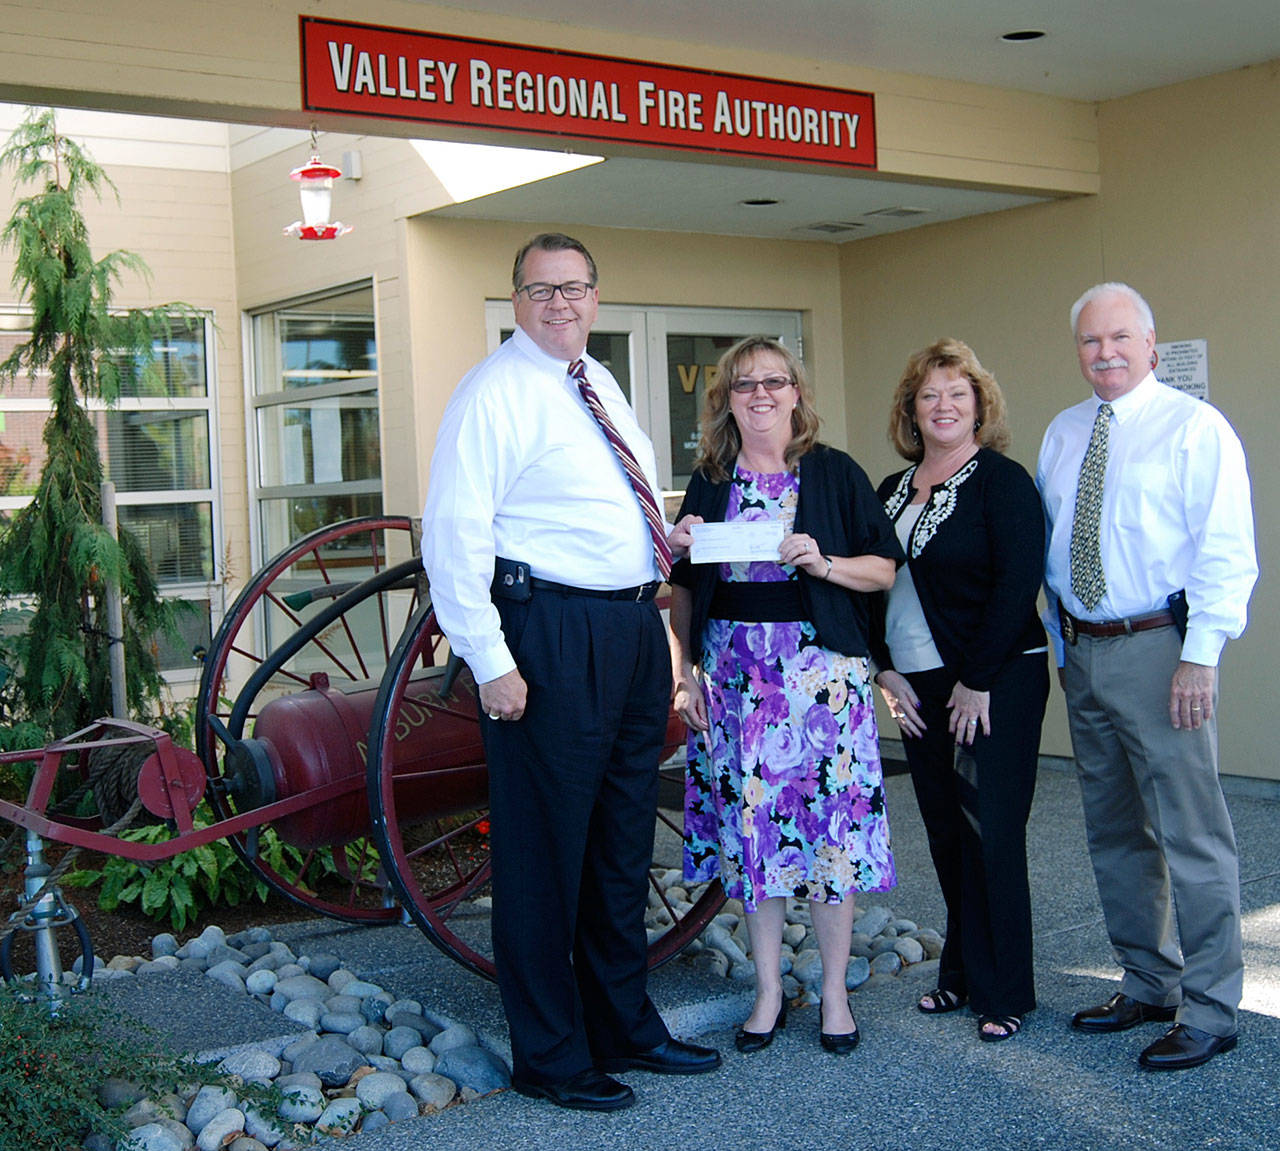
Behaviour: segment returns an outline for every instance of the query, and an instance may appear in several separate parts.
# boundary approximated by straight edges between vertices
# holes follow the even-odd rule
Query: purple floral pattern
[[[710,732],[690,733],[685,798],[684,876],[693,883],[720,877],[728,894],[751,911],[766,897],[789,896],[837,904],[854,891],[886,891],[896,884],[885,804],[873,701],[865,661],[822,648],[810,622],[750,623],[710,620],[703,648],[703,686],[707,698]],[[782,518],[786,532],[794,522],[800,480],[790,473],[760,474],[737,469],[725,520]],[[771,581],[797,578],[794,567],[768,562],[721,564],[721,579]]]

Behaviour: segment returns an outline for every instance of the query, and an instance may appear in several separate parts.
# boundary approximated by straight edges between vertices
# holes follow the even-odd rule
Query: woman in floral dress
[[[763,1049],[786,1020],[779,958],[788,897],[808,900],[824,969],[820,1037],[825,1050],[851,1052],[859,1037],[844,988],[856,891],[884,891],[895,885],[871,691],[867,680],[867,594],[890,587],[903,552],[864,472],[846,454],[816,442],[818,421],[803,368],[790,352],[773,340],[753,336],[725,352],[705,400],[698,460],[671,541],[676,555],[685,555],[695,539],[694,526],[706,522],[779,521],[781,542],[775,559],[695,564],[682,558],[671,576],[675,708],[691,729],[685,812],[685,874],[693,882],[720,877],[729,895],[743,901],[756,971],[756,1001],[735,1042],[742,1052]]]

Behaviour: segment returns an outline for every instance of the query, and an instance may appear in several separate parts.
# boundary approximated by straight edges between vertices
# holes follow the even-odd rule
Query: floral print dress
[[[727,893],[751,912],[767,897],[788,896],[836,904],[855,891],[883,891],[895,886],[873,701],[865,660],[821,647],[811,622],[744,623],[712,619],[703,638],[702,673],[711,730],[690,733],[685,798],[685,878],[693,883],[720,877]],[[787,534],[793,529],[800,479],[793,473],[761,474],[737,468],[730,494],[725,521],[781,518]],[[721,580],[777,581],[798,578],[794,567],[774,562],[721,564]]]

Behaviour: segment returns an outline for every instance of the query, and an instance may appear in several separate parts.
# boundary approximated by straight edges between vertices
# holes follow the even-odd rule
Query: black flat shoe
[[[1159,1007],[1144,1003],[1118,992],[1104,1003],[1078,1012],[1072,1017],[1072,1026],[1077,1029],[1093,1033],[1110,1033],[1123,1031],[1147,1022],[1172,1022],[1176,1016],[1177,1006]]]
[[[721,1057],[718,1051],[671,1038],[654,1048],[627,1055],[601,1058],[596,1060],[596,1066],[599,1071],[615,1073],[631,1070],[639,1070],[662,1074],[692,1075],[712,1071],[721,1065]]]
[[[543,1098],[562,1108],[591,1111],[611,1111],[623,1109],[635,1103],[635,1096],[631,1088],[592,1068],[561,1081],[542,1084],[513,1080],[512,1087],[517,1093],[532,1098]]]
[[[834,1034],[820,1031],[819,1040],[822,1049],[832,1054],[843,1055],[851,1053],[858,1044],[860,1039],[860,1034],[855,1021],[853,1031],[846,1033]],[[819,1003],[819,1010],[821,1013],[821,1003]]]
[[[767,1032],[762,1033],[749,1031],[739,1028],[734,1039],[736,1049],[742,1053],[752,1053],[766,1048],[773,1040],[776,1032],[786,1027],[787,1003],[784,997],[773,1027]]]
[[[1193,1068],[1208,1061],[1217,1054],[1232,1050],[1237,1044],[1237,1035],[1217,1036],[1183,1024],[1176,1024],[1163,1037],[1147,1047],[1139,1056],[1139,1064],[1148,1070],[1177,1070]]]

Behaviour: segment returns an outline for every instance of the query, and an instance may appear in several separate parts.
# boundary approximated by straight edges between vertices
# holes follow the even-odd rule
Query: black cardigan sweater
[[[838,556],[879,555],[901,564],[904,558],[892,526],[864,471],[847,454],[819,443],[799,460],[799,495],[793,531],[811,534],[822,553]],[[806,618],[813,623],[821,644],[849,656],[867,656],[870,609],[869,596],[799,571],[799,582]],[[702,644],[712,596],[719,581],[718,564],[691,564],[686,557],[675,564],[669,582],[691,590],[692,606],[689,654],[695,663],[701,662]],[[733,481],[714,483],[700,471],[692,477],[677,518],[694,513],[709,522],[723,522]]]
[[[1003,665],[1023,652],[1045,646],[1046,637],[1035,607],[1044,572],[1045,528],[1041,501],[1033,480],[1018,463],[985,447],[945,483],[934,486],[908,541],[907,560],[928,626],[946,668],[971,690],[987,691]],[[877,492],[895,523],[911,501],[913,467],[885,478]],[[871,644],[873,658],[881,670],[893,669],[884,631],[886,593],[878,593],[873,604]]]

